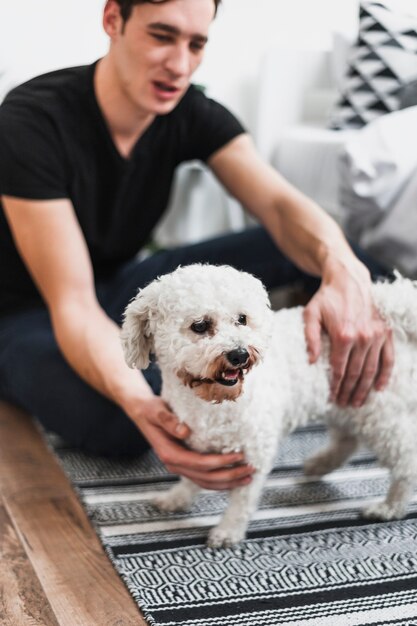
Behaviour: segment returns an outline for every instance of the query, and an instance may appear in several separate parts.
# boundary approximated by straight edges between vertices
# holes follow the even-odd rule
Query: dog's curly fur
[[[201,452],[217,452],[244,451],[245,459],[257,469],[251,484],[231,490],[229,505],[219,524],[209,532],[209,546],[225,546],[234,544],[242,539],[281,440],[289,432],[312,421],[323,421],[330,427],[331,441],[330,446],[305,462],[305,472],[321,476],[340,466],[361,442],[373,451],[381,464],[391,471],[391,484],[385,500],[366,509],[364,516],[385,520],[403,517],[417,476],[417,290],[411,281],[399,277],[393,284],[379,283],[373,286],[374,301],[382,316],[392,328],[396,354],[395,365],[388,388],[380,392],[371,391],[365,404],[360,408],[340,408],[329,402],[329,344],[324,335],[321,356],[315,364],[309,364],[305,343],[302,308],[286,309],[274,313],[270,310],[268,296],[261,282],[252,276],[229,267],[198,264],[179,268],[171,274],[163,276],[144,288],[127,307],[121,337],[127,363],[132,367],[147,368],[150,352],[155,353],[162,373],[163,383],[162,395],[180,419],[188,424],[192,432],[187,445]],[[185,478],[156,500],[160,508],[170,511],[188,508],[200,488]],[[247,361],[233,364],[229,359],[234,350],[247,351]]]

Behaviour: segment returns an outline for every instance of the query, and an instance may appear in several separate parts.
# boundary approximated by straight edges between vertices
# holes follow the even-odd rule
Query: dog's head
[[[125,357],[129,366],[144,369],[149,363],[150,353],[155,353],[163,374],[168,371],[174,372],[183,383],[193,389],[198,396],[205,400],[218,402],[235,399],[242,393],[245,376],[262,357],[268,345],[271,329],[271,314],[267,292],[261,282],[250,274],[238,271],[228,266],[217,266],[197,264],[179,268],[172,273],[161,277],[142,289],[126,308],[121,336]]]

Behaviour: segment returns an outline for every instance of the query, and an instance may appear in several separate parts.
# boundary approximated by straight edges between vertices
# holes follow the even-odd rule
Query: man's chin
[[[152,100],[152,108],[155,115],[162,115],[170,113],[179,103],[185,94],[185,92],[181,92],[169,98],[165,99],[154,97]]]
[[[155,106],[155,110],[154,111],[155,115],[165,115],[170,113],[174,110],[177,105],[179,101],[179,98],[178,100],[161,103],[156,104]]]

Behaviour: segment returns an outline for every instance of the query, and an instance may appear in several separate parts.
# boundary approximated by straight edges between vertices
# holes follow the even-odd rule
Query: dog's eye
[[[243,314],[240,314],[238,317],[238,324],[242,325],[246,325],[247,323],[247,316]]]
[[[202,320],[200,321],[194,322],[191,326],[191,330],[196,333],[201,334],[202,334],[208,331],[210,327],[210,322],[207,320]]]

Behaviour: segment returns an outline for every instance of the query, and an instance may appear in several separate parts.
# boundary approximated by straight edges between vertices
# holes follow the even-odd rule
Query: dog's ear
[[[121,340],[126,362],[130,368],[145,369],[148,367],[150,354],[153,348],[153,336],[151,328],[151,319],[153,319],[158,309],[159,281],[155,280],[145,288],[139,291],[138,295],[129,303],[124,313],[124,319],[121,331]]]

